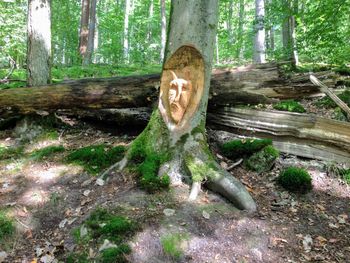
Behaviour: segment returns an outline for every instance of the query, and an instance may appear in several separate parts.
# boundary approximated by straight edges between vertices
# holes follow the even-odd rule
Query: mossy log
[[[350,163],[350,123],[337,121],[306,114],[294,113],[275,111],[261,111],[249,109],[227,107],[214,110],[208,113],[208,125],[213,128],[224,130],[237,134],[249,137],[264,138],[269,138],[273,139],[274,146],[282,152],[320,160]]]
[[[151,75],[105,78],[95,78],[65,81],[59,84],[37,87],[10,89],[0,90],[0,116],[12,116],[18,114],[27,114],[39,111],[54,111],[58,109],[96,109],[148,107],[156,102],[159,94],[160,80],[160,74],[151,74]],[[269,103],[278,99],[286,99],[312,96],[321,94],[318,88],[308,81],[308,75],[296,75],[289,78],[283,77],[279,64],[273,63],[243,66],[233,69],[217,69],[212,72],[210,84],[209,103],[210,108],[226,105],[249,104]],[[326,82],[330,87],[334,87],[335,83],[333,75],[320,72],[314,75]]]

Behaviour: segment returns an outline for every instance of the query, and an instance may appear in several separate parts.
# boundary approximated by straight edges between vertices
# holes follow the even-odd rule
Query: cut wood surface
[[[343,122],[317,117],[312,115],[272,111],[261,111],[249,109],[231,108],[227,107],[214,110],[208,114],[208,125],[216,129],[220,129],[246,136],[261,138],[272,138],[276,147],[283,152],[305,157],[323,160],[350,163],[350,123]]]
[[[37,87],[0,90],[0,114],[32,113],[38,110],[45,111],[54,111],[58,109],[90,109],[142,107],[149,106],[157,100],[160,81],[160,74],[151,74],[151,75],[105,78],[95,78],[65,81],[59,84]],[[320,94],[319,89],[310,83],[306,74],[296,75],[288,79],[281,76],[278,64],[271,63],[259,65],[250,65],[233,69],[214,69],[212,76],[209,103],[209,107],[213,107],[226,105],[249,104],[268,103],[276,99],[298,98]],[[335,85],[331,72],[321,72],[315,75],[321,79],[326,79],[327,84],[331,87]]]

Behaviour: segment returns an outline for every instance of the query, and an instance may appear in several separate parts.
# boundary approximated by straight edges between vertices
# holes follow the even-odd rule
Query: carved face
[[[186,109],[189,103],[192,90],[192,86],[191,81],[182,79],[177,77],[175,73],[172,71],[170,71],[174,79],[170,82],[169,87],[168,96],[170,108],[170,113],[171,117],[176,124],[178,124],[182,119],[186,111]]]

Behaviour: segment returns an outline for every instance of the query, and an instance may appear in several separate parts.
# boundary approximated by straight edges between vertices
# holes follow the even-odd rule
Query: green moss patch
[[[57,146],[50,146],[37,150],[36,150],[30,154],[30,156],[32,159],[37,161],[40,160],[47,158],[52,155],[56,153],[64,152],[65,150],[66,149],[62,146],[61,145]]]
[[[109,248],[105,250],[102,251],[101,255],[100,259],[101,258],[100,262],[107,263],[125,263],[130,262],[126,259],[125,255],[129,254],[131,253],[131,249],[127,244],[123,244],[115,248]]]
[[[277,110],[283,111],[287,111],[292,112],[302,113],[306,112],[306,111],[302,105],[300,103],[293,100],[285,100],[287,101],[282,101],[278,103],[273,105],[273,108]]]
[[[74,163],[83,166],[85,170],[92,174],[97,174],[103,170],[103,169],[107,168],[118,161],[122,159],[126,149],[122,146],[111,147],[106,145],[92,145],[94,146],[89,146],[78,149],[72,152],[68,155],[66,159],[68,163]]]
[[[312,179],[308,172],[305,170],[301,168],[293,167],[289,167],[281,172],[277,180],[280,185],[286,189],[292,192],[306,193],[312,189]]]
[[[259,173],[265,172],[270,170],[272,167],[275,161],[279,156],[279,151],[272,146],[268,145],[258,152],[253,154],[246,162],[246,165],[248,169],[255,171]]]
[[[159,111],[154,111],[148,125],[145,129],[133,142],[128,153],[128,158],[131,162],[133,164],[137,166],[137,170],[140,176],[139,184],[142,188],[151,193],[168,188],[170,184],[170,177],[165,174],[160,177],[158,175],[159,167],[165,162],[170,159],[170,152],[164,152],[164,149],[168,149],[168,145],[163,145],[162,142],[154,141],[160,138],[166,138],[168,134],[168,131],[162,120]]]
[[[259,151],[265,147],[269,145],[272,145],[272,140],[270,139],[241,139],[243,140],[236,139],[238,140],[233,140],[226,143],[225,143],[220,147],[223,154],[227,157],[233,159],[235,158],[248,156],[254,153]]]
[[[13,221],[6,215],[4,211],[0,211],[0,242],[3,241],[4,238],[7,237],[11,236],[14,232],[15,228],[13,224]]]
[[[3,159],[9,159],[13,158],[14,159],[18,158],[23,155],[24,155],[24,148],[23,146],[17,147],[6,147],[0,146],[0,160]]]

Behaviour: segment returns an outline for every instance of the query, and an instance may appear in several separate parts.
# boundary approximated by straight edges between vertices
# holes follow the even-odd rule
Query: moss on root
[[[192,156],[193,155],[187,155],[185,158],[185,163],[191,175],[193,183],[194,182],[200,182],[214,177],[216,174],[218,170],[217,166],[216,166],[214,161],[211,160],[207,162],[204,162],[201,160]]]
[[[166,127],[158,110],[153,112],[153,113],[146,129],[133,141],[126,158],[134,164],[139,165],[137,170],[140,175],[140,186],[148,192],[154,192],[168,188],[170,184],[170,180],[169,176],[165,174],[160,177],[158,176],[158,172],[161,165],[170,159],[171,153],[169,150],[169,141],[168,143],[169,133],[167,127]]]

